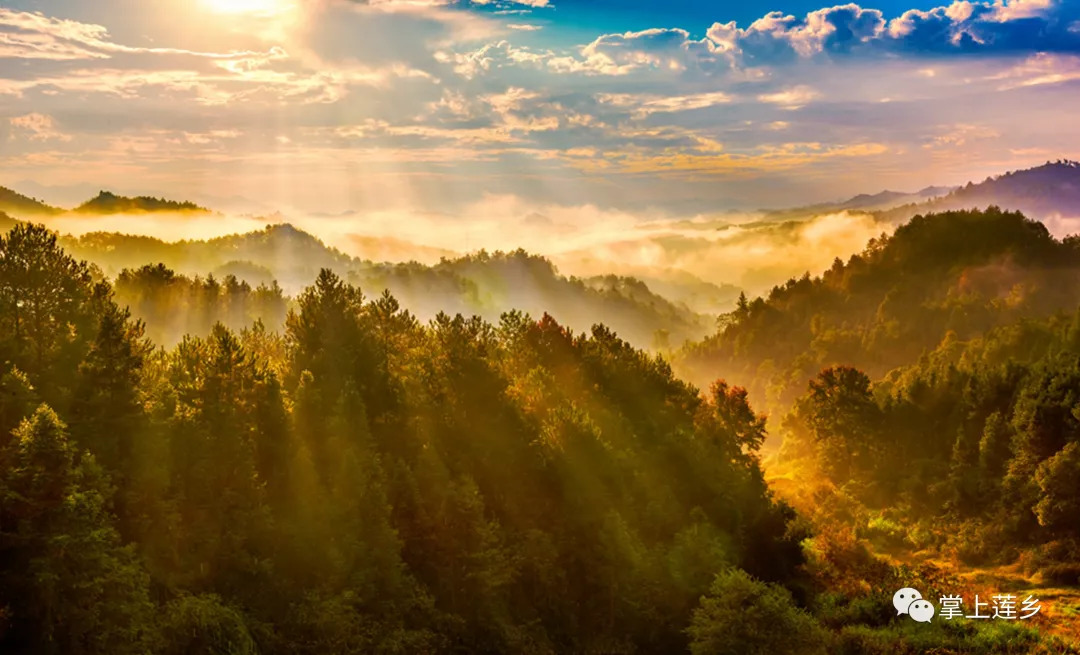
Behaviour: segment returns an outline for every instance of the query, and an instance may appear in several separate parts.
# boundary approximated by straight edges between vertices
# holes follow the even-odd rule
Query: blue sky
[[[774,4],[621,0],[152,0],[1,0],[0,10],[0,184],[47,192],[98,187],[199,199],[248,198],[262,206],[326,212],[403,210],[462,215],[486,204],[529,215],[535,207],[594,208],[680,217],[740,208],[805,204],[867,192],[956,183],[1080,153],[1080,0],[990,0],[986,2],[883,2],[841,5],[791,0]]]
[[[749,2],[703,2],[695,0],[567,0],[531,13],[534,18],[557,28],[555,38],[563,40],[610,32],[638,31],[656,27],[681,27],[700,38],[714,22],[735,21],[740,24],[747,25],[774,10],[787,14],[804,15],[825,6],[818,0],[779,0],[767,3]],[[933,2],[901,2],[890,0],[873,4],[888,17],[895,17],[910,9],[930,9],[938,5]]]

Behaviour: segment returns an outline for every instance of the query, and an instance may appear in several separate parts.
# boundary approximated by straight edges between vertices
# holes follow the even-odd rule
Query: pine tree
[[[14,432],[14,439],[0,453],[0,602],[13,616],[13,631],[0,636],[0,645],[5,652],[81,654],[145,653],[155,636],[147,577],[130,548],[122,548],[107,507],[110,483],[89,454],[77,458],[65,426],[51,409],[43,405]]]

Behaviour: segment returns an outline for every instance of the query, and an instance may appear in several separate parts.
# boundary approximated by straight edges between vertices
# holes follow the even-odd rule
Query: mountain
[[[416,263],[378,263],[349,256],[290,224],[277,224],[258,231],[205,240],[165,241],[150,237],[100,232],[60,240],[71,254],[96,264],[111,277],[158,262],[178,273],[194,276],[216,271],[257,286],[275,279],[287,294],[297,294],[318,276],[320,269],[330,269],[372,297],[388,289],[404,306],[424,321],[434,318],[438,313],[477,315],[496,322],[502,313],[515,309],[539,316],[547,312],[566,325],[583,332],[596,323],[604,323],[628,341],[644,347],[678,345],[687,340],[703,338],[712,329],[713,319],[654,293],[642,280],[614,275],[584,279],[563,276],[549,260],[520,250],[513,252],[480,253],[444,260],[432,266]]]
[[[1046,220],[1058,217],[1080,217],[1080,161],[1058,160],[1034,168],[1008,172],[999,176],[990,177],[979,183],[970,182],[946,195],[923,203],[911,204],[880,213],[880,217],[891,222],[901,222],[917,214],[927,212],[993,206],[1019,211],[1034,219]]]
[[[1018,213],[992,208],[985,211],[956,211],[918,216],[897,229],[893,235],[872,240],[863,252],[852,256],[846,264],[839,259],[821,277],[792,279],[722,318],[723,327],[716,334],[683,350],[676,359],[676,371],[700,385],[720,376],[747,386],[756,405],[779,417],[806,388],[806,383],[824,367],[841,364],[858,367],[874,378],[915,360],[947,339],[969,339],[998,326],[1014,324],[1020,320],[1043,317],[1062,309],[1074,310],[1080,301],[1080,237],[1056,240],[1044,225]]]
[[[875,194],[860,194],[835,206],[840,209],[882,209],[902,204],[921,201],[945,195],[953,191],[955,187],[931,186],[914,193],[890,191],[885,191]]]
[[[2,211],[0,211],[0,237],[17,224],[18,221]]]
[[[843,201],[816,204],[791,208],[764,211],[768,220],[775,220],[838,212],[848,210],[873,211],[886,210],[902,206],[915,204],[946,195],[955,190],[957,187],[939,186],[928,186],[916,192],[906,192],[887,190],[872,194],[862,193]]]
[[[42,199],[42,201],[55,207],[72,207],[76,206],[99,191],[100,186],[90,183],[80,183],[57,185],[43,184],[31,179],[23,179],[13,182],[12,188],[18,189],[21,193]]]
[[[120,196],[107,191],[101,191],[99,195],[77,207],[74,211],[78,213],[91,214],[115,214],[161,212],[206,213],[211,213],[208,209],[187,201],[180,202],[146,196],[132,197]]]
[[[36,199],[28,197],[5,187],[0,187],[0,211],[19,216],[47,216],[59,214],[62,210],[50,206]]]

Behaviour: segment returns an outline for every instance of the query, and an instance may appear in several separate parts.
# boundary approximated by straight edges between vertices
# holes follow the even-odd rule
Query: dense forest
[[[207,209],[189,201],[174,201],[166,199],[146,196],[132,197],[121,196],[107,191],[101,191],[98,196],[91,199],[74,209],[75,213],[90,214],[110,214],[160,212],[189,213],[209,213]]]
[[[1076,240],[1059,241],[1021,215],[993,209],[920,217],[819,277],[792,281],[765,298],[742,302],[717,335],[681,353],[678,364],[716,373],[697,387],[679,379],[663,357],[636,349],[604,324],[576,333],[550,315],[507,311],[495,321],[444,312],[423,323],[388,291],[368,297],[361,286],[325,267],[291,300],[272,278],[254,288],[236,277],[188,276],[152,261],[110,277],[65,251],[63,240],[43,227],[19,222],[0,238],[0,649],[14,653],[694,653],[1077,653],[1061,627],[1037,621],[916,623],[894,614],[892,591],[913,585],[928,595],[968,589],[968,582],[933,558],[893,560],[888,549],[932,552],[960,563],[1020,565],[1058,585],[1079,583],[1080,349]],[[766,457],[767,421],[750,403],[762,391],[772,401],[783,444]],[[172,342],[151,339],[211,323],[212,327]],[[485,271],[489,254],[458,263]]]
[[[17,215],[50,216],[58,214],[63,210],[52,207],[37,199],[25,196],[11,189],[0,186],[0,215],[9,212]]]
[[[290,224],[277,224],[257,231],[202,240],[166,241],[150,237],[101,232],[61,238],[61,245],[75,256],[94,263],[102,276],[116,278],[121,304],[131,306],[135,317],[144,319],[155,342],[172,346],[186,334],[206,335],[218,319],[236,330],[257,319],[276,332],[285,325],[280,303],[300,293],[326,268],[350,284],[379,293],[388,289],[402,306],[425,322],[441,313],[476,315],[495,323],[506,310],[517,309],[539,315],[550,313],[577,330],[585,330],[600,320],[637,347],[674,346],[707,335],[715,323],[708,317],[656,293],[638,279],[613,275],[582,278],[563,276],[548,259],[519,250],[512,252],[481,252],[443,260],[431,266],[418,263],[378,263],[352,257]],[[161,279],[160,262],[172,272],[167,282]],[[149,313],[155,305],[162,313]]]
[[[128,197],[119,195],[103,190],[96,196],[82,203],[71,211],[76,214],[104,215],[119,214],[140,214],[157,212],[209,214],[209,210],[189,201],[176,201],[148,196]],[[23,195],[11,189],[0,187],[0,211],[6,212],[22,217],[50,217],[64,214],[66,210],[47,204],[43,201]]]
[[[968,340],[991,329],[1076,308],[1080,301],[1080,238],[1054,239],[1044,225],[1016,213],[991,207],[985,211],[958,211],[915,217],[891,235],[872,240],[863,252],[852,256],[846,264],[837,257],[832,267],[814,279],[808,274],[773,288],[768,296],[749,300],[743,297],[716,334],[683,350],[677,359],[677,368],[686,378],[699,383],[719,376],[746,384],[756,405],[778,418],[793,405],[811,379],[826,366],[851,365],[876,378],[900,366],[909,364],[947,339]]]
[[[931,575],[945,575],[948,587],[972,589],[964,579],[946,577],[952,572],[971,571],[1001,583],[1071,588],[1080,585],[1080,286],[1080,238],[1054,239],[1042,224],[992,206],[985,211],[958,211],[919,216],[814,279],[808,275],[776,287],[766,298],[742,299],[716,335],[679,352],[677,369],[697,380],[710,373],[749,383],[751,399],[770,410],[771,454],[765,458],[771,488],[795,507],[813,535],[807,542],[810,565],[831,590],[871,587],[886,563],[949,563]],[[1076,609],[1075,593],[1054,591],[1062,596],[1060,618]]]
[[[932,548],[973,565],[1012,563],[1019,559],[1029,573],[1041,573],[1045,582],[1080,585],[1080,395],[1080,309],[1041,320],[1026,320],[965,341],[950,333],[937,349],[873,382],[865,373],[847,365],[822,370],[785,420],[785,439],[779,459],[825,483],[816,491],[857,503],[860,527],[899,546],[915,549]],[[814,490],[813,485],[803,485],[803,494]]]
[[[802,558],[796,534],[788,530],[792,512],[769,496],[756,458],[763,430],[739,390],[718,384],[706,398],[674,378],[664,361],[644,355],[598,325],[589,336],[572,334],[551,319],[507,313],[498,325],[446,314],[423,326],[387,295],[371,299],[327,270],[300,296],[281,336],[257,326],[237,333],[219,325],[206,338],[187,338],[170,350],[155,349],[143,336],[143,326],[116,304],[111,286],[59,249],[55,235],[40,227],[19,225],[0,241],[0,359],[7,367],[0,383],[0,536],[4,651],[44,653],[457,652],[684,651],[692,613],[718,571],[737,566],[763,581],[791,580]]]

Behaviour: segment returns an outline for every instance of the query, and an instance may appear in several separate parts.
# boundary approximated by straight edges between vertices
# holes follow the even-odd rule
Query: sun
[[[280,13],[289,7],[287,0],[202,0],[203,4],[212,11],[223,14],[250,14],[271,15]]]

